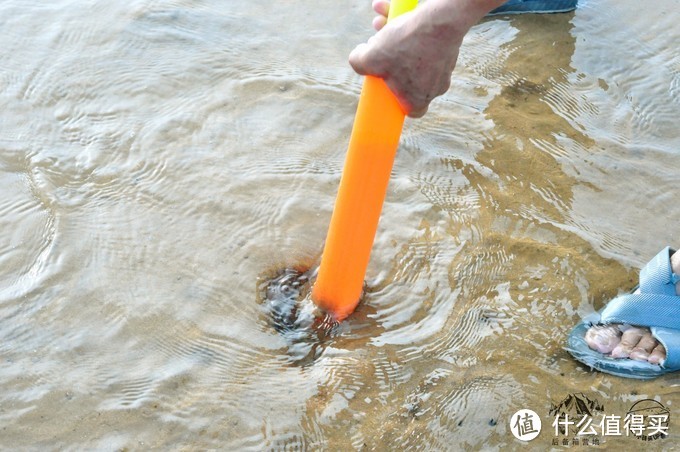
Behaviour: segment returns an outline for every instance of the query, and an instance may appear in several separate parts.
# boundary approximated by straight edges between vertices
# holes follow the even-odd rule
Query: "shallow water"
[[[335,196],[361,82],[345,62],[351,47],[370,36],[370,2],[241,1],[9,2],[0,3],[0,383],[0,445],[4,449],[145,449],[503,449],[523,446],[510,432],[510,415],[524,407],[542,415],[544,431],[528,445],[539,451],[553,446],[550,406],[579,391],[603,404],[606,414],[624,415],[636,400],[654,398],[672,411],[668,437],[644,446],[672,450],[680,437],[678,375],[637,383],[593,372],[574,362],[562,346],[576,321],[635,284],[639,268],[666,244],[680,246],[677,175],[680,171],[680,109],[679,0],[661,0],[643,11],[634,0],[584,0],[575,13],[546,16],[501,17],[483,21],[467,36],[449,94],[436,101],[425,119],[406,123],[368,272],[366,298],[352,317],[300,352],[295,342],[275,328],[260,295],[263,282],[287,267],[310,268],[318,262]],[[600,435],[602,445],[635,449],[639,439]]]

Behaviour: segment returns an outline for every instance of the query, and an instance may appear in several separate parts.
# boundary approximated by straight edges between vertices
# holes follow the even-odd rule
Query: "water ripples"
[[[261,286],[289,267],[300,273],[318,264],[348,141],[361,81],[346,64],[347,52],[368,31],[369,5],[296,5],[291,3],[135,0],[124,5],[62,1],[49,5],[8,1],[0,6],[5,54],[0,60],[3,135],[0,140],[0,401],[4,446],[18,448],[52,447],[97,449],[167,447],[210,449],[404,449],[493,448],[508,444],[507,417],[519,408],[545,405],[545,395],[592,384],[593,377],[568,358],[561,345],[572,324],[632,283],[649,250],[678,237],[669,225],[676,216],[677,120],[680,65],[673,51],[675,14],[640,20],[630,0],[613,6],[590,0],[571,15],[485,19],[466,38],[450,92],[434,103],[426,120],[407,121],[369,268],[365,297],[349,321],[317,331],[294,323],[274,326]],[[611,394],[632,397],[628,386],[601,376]],[[304,291],[294,292],[303,311],[313,307]],[[651,383],[641,390],[654,394],[660,388]]]

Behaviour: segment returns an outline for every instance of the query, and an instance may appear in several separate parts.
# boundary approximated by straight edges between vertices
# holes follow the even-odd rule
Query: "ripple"
[[[19,162],[12,162],[8,165],[4,160],[0,160],[0,176],[6,195],[0,203],[0,227],[4,230],[13,232],[11,236],[7,236],[0,250],[0,267],[4,270],[0,276],[3,288],[0,292],[0,303],[4,304],[24,297],[47,279],[56,269],[51,267],[54,257],[52,253],[57,227],[57,216],[50,206],[43,203],[38,191],[25,169],[11,168],[15,165],[24,166]]]
[[[496,282],[503,281],[512,256],[507,254],[504,247],[500,245],[489,245],[471,250],[467,249],[462,262],[456,263],[455,268],[453,262],[450,269],[450,284],[454,288],[461,284],[465,293],[476,289],[474,288],[487,286]]]
[[[426,434],[430,443],[437,448],[444,447],[454,441],[460,441],[470,447],[474,447],[485,441],[487,436],[501,433],[499,432],[489,433],[484,430],[491,430],[509,415],[512,405],[512,401],[522,397],[522,390],[520,385],[511,378],[505,377],[488,377],[482,376],[464,381],[452,388],[450,392],[429,402],[432,407],[432,417],[439,421],[429,425]],[[410,436],[405,436],[407,447]]]
[[[475,211],[479,208],[479,192],[468,185],[467,179],[463,182],[457,180],[451,176],[447,177],[442,175],[426,174],[418,177],[417,182],[423,195],[435,206],[439,207],[447,211],[451,216],[453,221],[457,223],[469,224],[475,215]]]
[[[513,27],[509,21],[497,20],[493,19],[481,23],[473,27],[471,34],[467,36],[461,49],[459,63],[485,78],[503,83],[511,83],[519,76],[504,70],[504,62],[512,52],[516,50],[516,46],[512,44],[518,32],[517,28]],[[466,52],[466,46],[474,46],[476,52]]]
[[[601,114],[598,108],[588,98],[590,92],[597,89],[595,86],[596,81],[591,79],[589,86],[584,86],[583,81],[587,79],[583,74],[571,75],[565,69],[561,69],[562,76],[571,78],[570,83],[563,83],[558,81],[554,81],[549,91],[542,97],[553,109],[558,114],[574,124],[587,123],[594,118]],[[580,129],[583,130],[586,128],[581,126]]]
[[[593,380],[561,348],[566,334],[583,313],[592,312],[634,280],[650,249],[677,236],[664,220],[676,218],[678,74],[676,13],[665,1],[642,18],[634,2],[584,2],[574,14],[485,19],[466,36],[449,94],[435,101],[426,119],[406,123],[367,277],[366,297],[348,320],[319,335],[310,327],[297,334],[283,303],[276,323],[261,295],[263,282],[277,278],[281,268],[297,268],[283,293],[307,310],[314,306],[292,282],[318,262],[338,184],[361,83],[345,61],[354,44],[370,36],[370,4],[316,4],[313,10],[301,2],[150,0],[75,5],[71,0],[50,3],[7,1],[0,3],[1,96],[0,181],[4,189],[0,204],[0,413],[5,447],[16,449],[127,449],[170,448],[250,450],[499,448],[510,440],[506,419],[515,409],[546,404],[544,394],[591,386]],[[599,393],[611,398],[634,398],[625,383],[599,374]],[[660,382],[645,383],[641,393],[673,395]]]

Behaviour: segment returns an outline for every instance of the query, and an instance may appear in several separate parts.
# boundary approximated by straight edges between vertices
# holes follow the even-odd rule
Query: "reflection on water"
[[[299,281],[299,274],[278,274],[283,268],[312,269],[318,262],[339,179],[361,81],[345,63],[352,46],[369,36],[370,2],[306,2],[137,0],[131,2],[49,3],[7,1],[0,5],[2,36],[0,171],[0,445],[6,448],[49,448],[394,449],[495,449],[518,446],[508,429],[508,417],[522,407],[547,415],[552,404],[577,391],[599,399],[611,413],[623,413],[640,397],[656,398],[674,411],[678,376],[640,383],[588,372],[563,350],[565,336],[579,318],[635,284],[638,269],[665,244],[679,245],[677,195],[680,89],[676,0],[664,0],[641,16],[637,2],[586,0],[574,14],[485,19],[467,37],[450,92],[435,103],[424,120],[407,121],[369,268],[364,301],[348,322],[320,328],[275,327],[261,290],[269,277]],[[280,292],[297,300],[305,320],[314,319],[302,288]],[[530,444],[543,451],[553,443],[549,429]],[[672,416],[666,447],[679,437],[680,423]],[[630,448],[632,439],[608,437],[605,443]]]

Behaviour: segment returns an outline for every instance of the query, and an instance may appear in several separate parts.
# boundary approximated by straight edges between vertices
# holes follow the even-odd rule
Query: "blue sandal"
[[[597,370],[622,377],[642,379],[651,379],[680,369],[680,297],[676,293],[675,284],[680,281],[680,277],[671,271],[670,256],[676,251],[667,246],[653,258],[640,272],[640,292],[619,296],[610,301],[602,311],[587,317],[573,329],[568,338],[566,349],[570,352],[575,359]],[[652,335],[666,348],[666,359],[659,365],[628,359],[616,359],[589,348],[585,340],[585,334],[592,324],[629,324],[651,328]]]
[[[577,7],[577,0],[509,0],[509,1],[488,13],[489,16],[507,14],[542,13],[556,13],[572,11]]]

